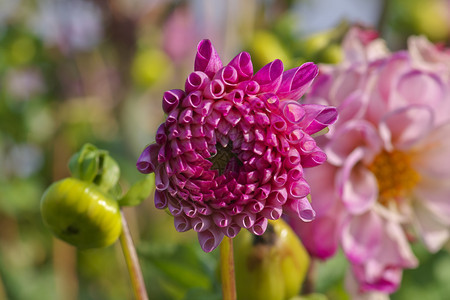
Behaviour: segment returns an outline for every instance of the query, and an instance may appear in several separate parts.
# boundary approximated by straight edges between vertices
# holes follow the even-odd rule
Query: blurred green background
[[[192,71],[197,42],[204,38],[211,39],[225,63],[242,50],[249,51],[257,68],[276,58],[282,59],[287,69],[306,61],[337,63],[341,56],[339,44],[350,25],[377,28],[392,50],[404,48],[407,36],[414,34],[425,34],[433,41],[448,45],[450,40],[450,1],[446,0],[297,0],[229,0],[34,0],[0,0],[0,299],[132,299],[130,284],[119,245],[88,251],[80,251],[52,237],[41,221],[39,209],[40,197],[49,183],[68,176],[67,160],[85,143],[89,142],[109,151],[120,165],[122,172],[121,184],[124,190],[142,176],[135,170],[135,162],[144,146],[153,140],[156,129],[164,117],[160,108],[162,94],[166,89],[183,88],[185,78]],[[156,210],[151,197],[138,207],[125,209],[142,264],[145,280],[151,299],[221,299],[221,293],[216,268],[218,253],[206,254],[201,251],[194,232],[180,234],[174,231],[171,216]],[[450,294],[450,256],[444,251],[432,256],[418,244],[414,249],[421,262],[419,269],[405,271],[403,285],[392,299],[443,299]],[[328,262],[319,264],[317,289],[332,299],[348,299],[343,287],[346,263],[341,254]]]

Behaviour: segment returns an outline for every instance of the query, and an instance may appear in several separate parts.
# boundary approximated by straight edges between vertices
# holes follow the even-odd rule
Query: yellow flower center
[[[379,194],[379,203],[386,206],[393,201],[396,203],[399,199],[409,195],[420,179],[419,174],[411,167],[411,154],[395,150],[391,152],[384,151],[377,155],[368,168],[375,176],[378,182]]]

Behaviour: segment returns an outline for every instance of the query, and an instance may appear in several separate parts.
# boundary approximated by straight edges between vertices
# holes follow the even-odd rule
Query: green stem
[[[143,277],[138,258],[136,251],[128,226],[127,222],[123,213],[121,210],[122,232],[119,239],[121,244],[124,256],[127,266],[131,281],[134,294],[137,300],[148,300],[148,297]]]
[[[310,262],[310,266],[309,266],[303,286],[302,293],[305,294],[310,294],[315,292],[315,288],[316,282],[317,263],[316,259],[312,258]]]
[[[233,244],[233,240],[230,238],[225,236],[223,240],[220,245],[220,256],[221,272],[222,288],[223,300],[236,300],[235,274],[234,267]]]

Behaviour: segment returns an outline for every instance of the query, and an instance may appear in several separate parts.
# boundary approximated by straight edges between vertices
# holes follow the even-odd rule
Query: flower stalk
[[[135,299],[140,300],[148,300],[148,296],[143,278],[141,269],[135,247],[130,233],[126,219],[123,212],[121,210],[122,232],[119,238],[129,274],[131,281]]]
[[[233,238],[225,237],[222,241],[220,245],[220,256],[221,272],[222,290],[223,300],[236,300],[235,272],[234,266],[233,243]]]
[[[302,292],[307,295],[307,294],[311,294],[315,292],[316,286],[317,261],[314,258],[310,260],[310,265],[306,276],[305,281],[303,284],[303,288]]]

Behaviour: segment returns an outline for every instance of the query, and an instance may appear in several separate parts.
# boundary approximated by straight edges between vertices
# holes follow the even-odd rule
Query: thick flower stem
[[[122,228],[122,232],[120,236],[120,241],[127,266],[131,281],[134,294],[137,300],[148,300],[148,297],[143,277],[138,258],[135,247],[133,243],[131,235],[123,211],[121,211]]]
[[[235,272],[234,267],[233,242],[232,238],[224,237],[223,241],[221,242],[220,249],[221,276],[222,284],[222,288],[223,300],[236,300]]]

